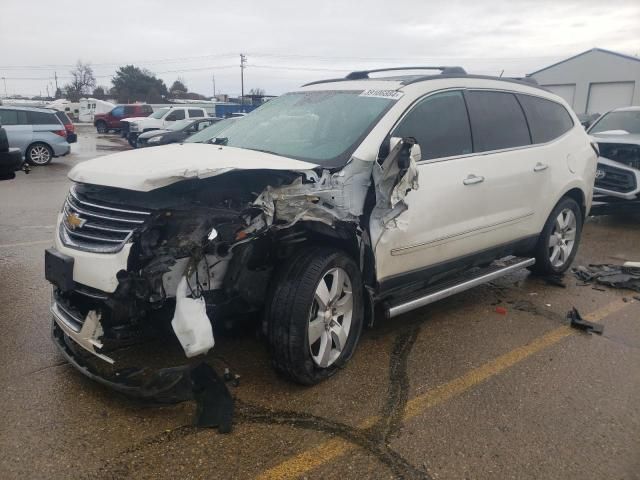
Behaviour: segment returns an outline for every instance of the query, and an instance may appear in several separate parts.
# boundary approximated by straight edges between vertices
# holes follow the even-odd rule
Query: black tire
[[[50,146],[41,142],[37,142],[30,145],[27,149],[25,153],[25,157],[27,162],[32,165],[38,166],[42,166],[46,165],[50,163],[54,155],[53,151]]]
[[[558,275],[564,273],[570,266],[574,259],[578,249],[583,225],[583,215],[580,207],[575,200],[569,197],[564,197],[558,203],[550,214],[540,235],[533,253],[537,262],[529,268],[533,273],[540,275]],[[561,212],[566,212],[567,210],[571,211],[575,217],[576,222],[575,229],[575,240],[571,247],[570,253],[563,258],[560,265],[552,263],[553,247],[550,246],[551,237],[557,228],[556,223],[556,219],[560,216]]]
[[[101,134],[105,134],[108,133],[109,130],[108,130],[106,122],[102,121],[98,121],[96,124],[97,133]]]
[[[129,145],[133,148],[138,148],[137,142],[137,138],[129,137],[128,140]]]
[[[270,348],[274,368],[286,378],[305,385],[313,385],[329,377],[346,364],[353,354],[362,330],[363,318],[363,288],[360,272],[355,262],[342,251],[331,248],[313,246],[300,251],[289,259],[276,274],[268,305],[265,310]],[[315,299],[316,289],[322,280],[335,268],[339,268],[348,275],[351,286],[352,299],[351,324],[344,346],[336,360],[326,367],[321,367],[314,361],[309,343],[308,330],[312,308],[317,305]]]

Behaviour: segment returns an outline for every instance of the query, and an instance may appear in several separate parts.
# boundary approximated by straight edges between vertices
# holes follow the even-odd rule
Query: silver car
[[[0,106],[0,124],[5,128],[11,148],[19,148],[26,161],[34,165],[46,165],[55,157],[67,155],[70,151],[70,146],[67,140],[67,132],[65,126],[56,115],[56,111],[52,109],[31,107],[5,106]]]

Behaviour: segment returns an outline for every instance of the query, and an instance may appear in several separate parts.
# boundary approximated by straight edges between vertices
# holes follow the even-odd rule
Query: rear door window
[[[59,125],[60,123],[55,114],[46,112],[40,112],[29,111],[27,114],[28,123],[32,125]]]
[[[126,116],[130,116],[134,114],[135,112],[135,108],[132,106],[125,106],[124,109],[124,115]]]
[[[167,121],[174,121],[181,120],[185,119],[185,111],[181,109],[179,110],[175,110],[168,114],[165,119]]]
[[[508,92],[486,91],[467,91],[465,95],[469,112],[473,137],[474,152],[483,152],[525,146],[531,144],[528,126],[523,111],[514,94]]]
[[[545,143],[555,139],[561,136],[572,128],[574,124],[570,115],[563,106],[553,101],[542,98],[529,95],[519,94],[517,96],[526,115],[531,133],[533,144]]]
[[[201,109],[189,109],[188,111],[190,119],[191,118],[197,118],[206,116],[204,114],[204,113]]]
[[[397,137],[414,137],[420,145],[423,160],[428,160],[472,153],[472,141],[469,121],[462,91],[451,91],[432,95],[420,101],[401,121],[391,135]]]

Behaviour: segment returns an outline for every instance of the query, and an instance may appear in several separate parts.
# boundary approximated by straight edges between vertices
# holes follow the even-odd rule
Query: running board
[[[387,316],[391,318],[421,307],[488,282],[534,264],[536,259],[532,258],[514,257],[504,260],[500,260],[493,263],[489,266],[453,279],[431,286],[425,290],[419,292],[408,298],[406,297],[388,302],[387,311]]]

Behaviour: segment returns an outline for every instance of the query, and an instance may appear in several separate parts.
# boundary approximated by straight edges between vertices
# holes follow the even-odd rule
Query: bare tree
[[[266,93],[264,89],[260,88],[253,88],[249,91],[249,95],[257,97],[263,97],[265,94]]]
[[[72,78],[71,82],[67,84],[64,88],[67,99],[76,103],[83,95],[90,93],[92,89],[96,86],[96,80],[90,63],[84,63],[79,59],[75,68],[70,71]]]

